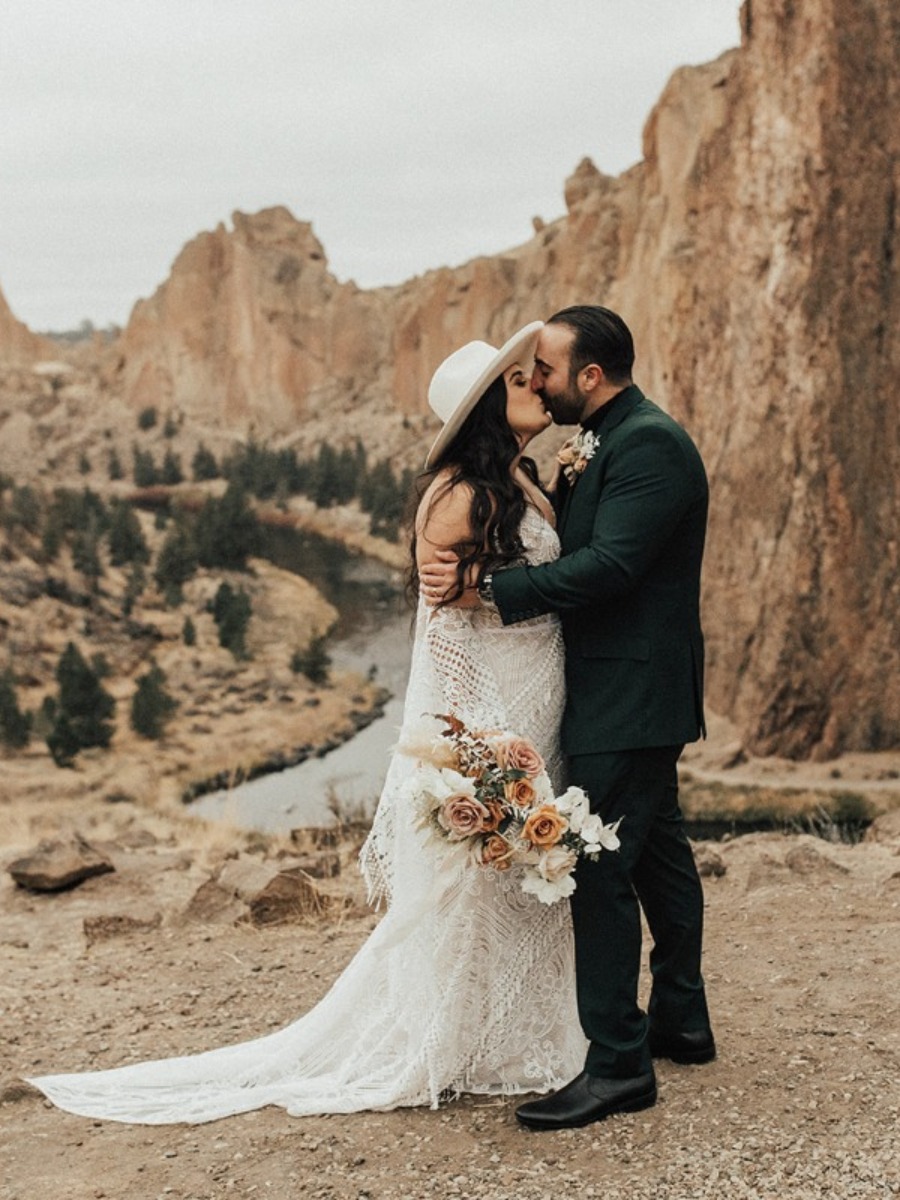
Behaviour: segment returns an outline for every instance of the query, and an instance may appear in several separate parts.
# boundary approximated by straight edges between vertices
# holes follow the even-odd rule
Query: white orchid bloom
[[[553,881],[545,879],[536,871],[529,871],[522,880],[522,890],[527,893],[535,895],[538,900],[546,904],[551,904],[572,894],[577,886],[571,874],[565,874]]]
[[[535,808],[547,803],[555,803],[554,790],[549,778],[545,771],[531,780],[536,795]]]
[[[429,765],[424,768],[427,773],[426,777],[421,781],[423,788],[436,798],[442,802],[450,796],[458,794],[475,796],[475,781],[452,768],[448,767],[437,768]]]
[[[621,846],[617,833],[621,818],[614,822],[605,825],[598,814],[589,814],[583,821],[578,832],[585,844],[585,853],[597,852],[602,849],[609,850],[616,850]]]
[[[567,816],[570,830],[575,833],[580,833],[584,820],[589,816],[589,800],[583,789],[571,785],[564,794],[555,800],[555,805],[560,813]]]

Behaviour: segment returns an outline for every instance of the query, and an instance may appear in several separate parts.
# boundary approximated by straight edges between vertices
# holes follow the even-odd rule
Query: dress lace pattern
[[[548,906],[521,892],[516,874],[474,869],[447,871],[434,851],[424,845],[402,785],[416,764],[398,751],[393,757],[361,864],[372,895],[387,904],[385,916],[328,993],[310,1012],[280,1031],[255,1040],[194,1055],[90,1073],[47,1076],[30,1080],[61,1108],[88,1117],[146,1124],[199,1123],[271,1105],[283,1106],[292,1116],[429,1105],[459,1093],[510,1094],[559,1088],[582,1068],[586,1046],[577,1018],[570,916],[566,902]],[[473,728],[505,728],[530,737],[542,752],[555,783],[562,783],[558,733],[564,699],[562,635],[555,615],[504,628],[495,609],[429,609],[420,601],[402,732],[412,730],[426,713],[453,712]],[[549,561],[560,553],[557,535],[541,515],[529,507],[521,530],[530,563]]]

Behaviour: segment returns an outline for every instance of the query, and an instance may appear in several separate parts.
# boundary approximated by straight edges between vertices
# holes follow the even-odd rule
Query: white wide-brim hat
[[[487,388],[513,364],[519,362],[526,370],[530,364],[543,323],[535,320],[511,336],[499,350],[484,341],[473,341],[463,345],[442,362],[433,375],[428,390],[428,402],[434,413],[443,423],[443,427],[431,447],[425,461],[426,469],[432,465],[456,435]]]

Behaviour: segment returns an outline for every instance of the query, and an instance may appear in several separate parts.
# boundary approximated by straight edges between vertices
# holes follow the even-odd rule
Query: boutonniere
[[[574,483],[585,469],[587,464],[594,455],[600,442],[600,436],[589,430],[580,430],[578,434],[566,441],[557,453],[557,458],[570,485]]]

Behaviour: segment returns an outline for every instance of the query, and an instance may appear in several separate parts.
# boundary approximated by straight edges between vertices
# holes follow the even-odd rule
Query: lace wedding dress
[[[283,1106],[292,1116],[438,1104],[439,1099],[463,1093],[515,1093],[556,1089],[582,1070],[586,1045],[577,1018],[569,905],[564,901],[548,906],[521,891],[515,870],[504,873],[467,866],[450,871],[416,828],[410,798],[403,786],[416,765],[413,759],[396,751],[360,862],[372,894],[388,905],[383,919],[320,1003],[288,1027],[259,1039],[202,1053],[90,1073],[46,1076],[29,1080],[62,1109],[93,1118],[151,1124],[204,1122],[270,1105]],[[427,609],[420,600],[401,744],[426,714],[453,712],[472,728],[504,728],[531,738],[543,753],[553,782],[561,782],[558,731],[564,696],[562,639],[557,617],[549,615],[504,628],[495,609]],[[528,508],[521,532],[530,562],[548,561],[560,552],[556,533],[534,509]]]

